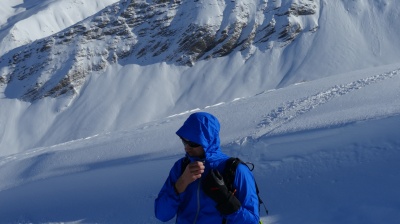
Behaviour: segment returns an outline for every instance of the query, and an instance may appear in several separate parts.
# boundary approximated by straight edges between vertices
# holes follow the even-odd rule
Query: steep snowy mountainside
[[[92,0],[88,1],[82,0],[52,0],[30,1],[2,0],[0,4],[0,56],[13,49],[30,43],[34,41],[54,34],[94,14],[109,5],[118,1],[119,0]]]
[[[400,62],[400,39],[400,30],[393,27],[399,27],[400,2],[387,0],[349,1],[286,0],[278,1],[245,0],[241,1],[202,0],[196,1],[137,1],[123,0],[109,6],[95,14],[59,32],[12,50],[0,58],[0,150],[12,153],[88,137],[102,133],[131,129],[139,125],[174,114],[254,95],[269,90],[340,74],[351,75],[353,71]],[[66,4],[66,0],[57,0],[51,2],[62,2]],[[394,71],[397,67],[380,72]]]
[[[103,71],[111,64],[118,63],[122,65],[131,64],[149,65],[163,61],[179,65],[188,65],[193,66],[196,61],[229,55],[235,50],[254,52],[251,47],[264,45],[268,42],[278,42],[282,46],[289,44],[303,31],[305,23],[301,24],[290,17],[305,16],[315,16],[317,5],[313,0],[299,5],[290,1],[283,5],[261,3],[257,1],[248,0],[235,2],[215,1],[185,1],[167,2],[157,1],[150,3],[143,1],[122,1],[110,6],[88,19],[47,38],[39,40],[14,50],[5,55],[0,62],[2,73],[0,82],[9,84],[5,92],[6,97],[32,101],[49,96],[56,97],[63,94],[77,94],[89,73]],[[316,29],[317,24],[312,24],[305,32]]]
[[[294,83],[372,66],[395,63],[399,57],[395,50],[400,44],[396,37],[400,31],[394,29],[400,22],[394,18],[400,11],[400,4],[386,1],[352,2],[331,2],[310,0],[264,1],[252,0],[227,2],[218,0],[190,1],[135,1],[126,0],[115,3],[89,18],[53,35],[18,48],[3,56],[0,62],[0,85],[10,84],[5,90],[6,97],[32,101],[46,97],[56,97],[63,94],[74,95],[78,94],[88,75],[105,71],[110,64],[125,65],[129,64],[150,65],[163,62],[170,64],[192,66],[198,61],[227,56],[239,51],[247,63],[255,63],[247,60],[253,57],[261,58],[265,61],[262,70],[267,72],[257,72],[257,75],[265,78],[264,87],[283,87]],[[367,55],[360,61],[360,55]],[[66,6],[60,1],[59,5]]]
[[[387,64],[396,63],[399,61],[399,55],[396,49],[400,49],[400,43],[398,37],[400,34],[400,30],[395,28],[400,26],[399,18],[400,12],[400,6],[399,2],[385,0],[381,1],[368,0],[364,1],[359,0],[351,1],[326,1],[320,1],[320,11],[318,19],[318,30],[314,35],[306,38],[313,40],[302,40],[307,36],[302,36],[298,44],[293,44],[286,48],[285,61],[282,65],[280,72],[287,75],[282,80],[279,87],[283,87],[289,84],[301,81],[301,78],[308,80],[320,78],[324,76],[339,74],[350,71]],[[298,59],[293,61],[292,57]],[[287,63],[292,60],[294,63]]]

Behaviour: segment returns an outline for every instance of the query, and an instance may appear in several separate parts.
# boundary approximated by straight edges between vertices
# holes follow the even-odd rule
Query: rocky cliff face
[[[307,18],[317,16],[319,4],[316,0],[267,0],[227,1],[215,0],[177,1],[156,0],[152,2],[137,0],[123,0],[110,6],[93,16],[52,36],[37,41],[9,52],[0,59],[0,85],[5,89],[4,94],[9,98],[17,98],[27,101],[33,101],[46,97],[57,97],[65,94],[72,95],[77,94],[88,76],[94,72],[103,71],[111,64],[117,63],[121,64],[134,63],[143,65],[161,62],[183,66],[191,66],[200,60],[209,60],[213,58],[226,56],[235,51],[244,51],[256,47],[267,51],[271,46],[284,47],[291,43],[303,32],[317,32],[318,24],[309,23],[303,21],[318,21]]]

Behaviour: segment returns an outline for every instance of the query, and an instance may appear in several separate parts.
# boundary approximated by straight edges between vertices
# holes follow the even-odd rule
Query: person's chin
[[[195,157],[197,156],[192,153],[188,152],[186,153],[191,157]]]
[[[186,153],[191,157],[196,157],[199,156],[195,153],[187,151]]]

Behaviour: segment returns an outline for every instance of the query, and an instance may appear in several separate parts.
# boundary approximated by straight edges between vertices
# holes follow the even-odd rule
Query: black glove
[[[240,201],[235,197],[233,193],[229,191],[224,182],[222,175],[216,170],[211,170],[209,174],[205,178],[202,182],[202,187],[204,192],[217,203],[216,207],[219,212],[224,215],[228,215],[238,210],[241,206]]]

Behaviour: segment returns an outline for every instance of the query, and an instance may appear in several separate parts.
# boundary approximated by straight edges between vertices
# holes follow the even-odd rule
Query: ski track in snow
[[[252,135],[252,138],[255,139],[269,134],[278,128],[294,119],[295,118],[310,111],[319,106],[324,104],[337,97],[342,96],[365,87],[372,84],[394,77],[400,73],[400,68],[395,70],[361,79],[348,83],[349,84],[336,85],[332,87],[327,90],[307,97],[286,102],[281,106],[273,110],[263,117],[265,117],[257,126],[258,130]]]

